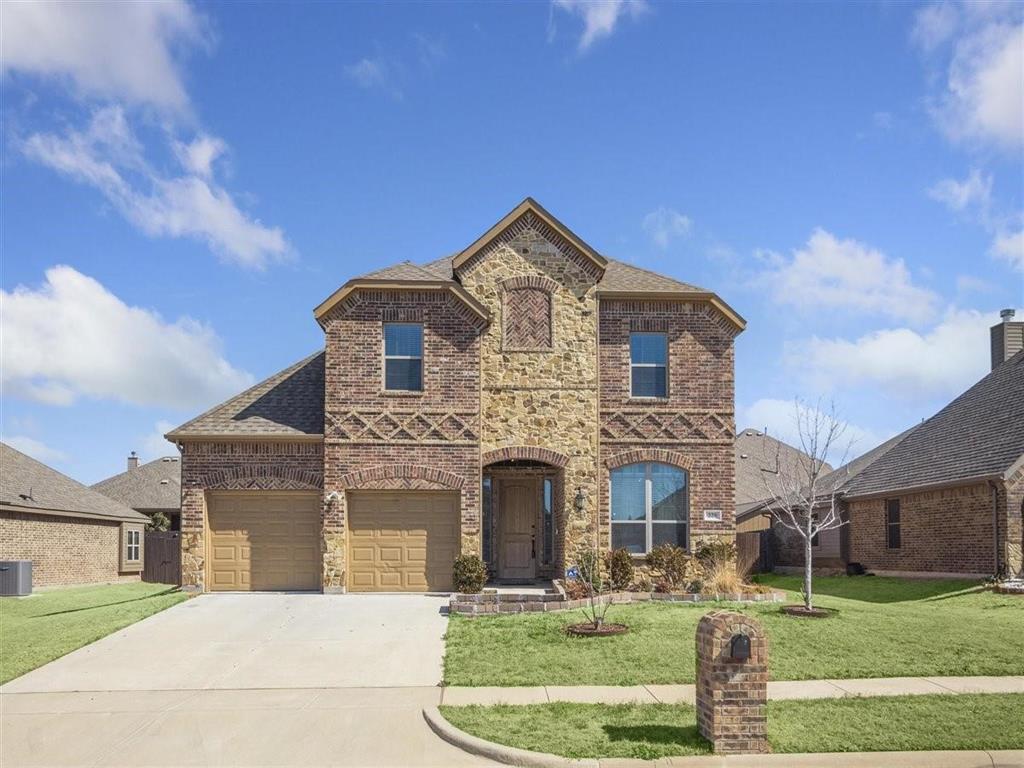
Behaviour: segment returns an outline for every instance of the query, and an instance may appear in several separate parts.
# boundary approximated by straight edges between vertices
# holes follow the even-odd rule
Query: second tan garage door
[[[349,557],[349,590],[356,592],[405,592],[450,591],[452,587],[452,567],[459,548],[459,494],[443,492],[366,492],[348,493]]]
[[[212,591],[318,590],[321,586],[320,503],[317,494],[253,492],[213,494],[208,499],[209,538],[207,588]]]

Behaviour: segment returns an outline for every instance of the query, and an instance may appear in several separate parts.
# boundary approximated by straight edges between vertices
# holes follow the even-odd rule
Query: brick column
[[[698,726],[701,734],[711,742],[716,753],[763,753],[768,751],[766,732],[767,664],[767,641],[759,621],[743,614],[729,611],[715,611],[701,617],[696,634],[696,705]],[[749,637],[749,658],[744,661],[732,659],[730,642],[735,634]]]

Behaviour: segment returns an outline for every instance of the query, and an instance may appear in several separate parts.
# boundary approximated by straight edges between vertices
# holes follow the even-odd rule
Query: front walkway
[[[1024,676],[1003,676],[999,677],[920,677],[797,681],[777,681],[768,683],[768,699],[816,699],[861,696],[888,696],[933,694],[1024,693]],[[443,689],[442,704],[453,706],[476,704],[480,705],[509,704],[519,705],[564,702],[610,704],[634,703],[695,704],[695,685],[487,687],[448,687]]]

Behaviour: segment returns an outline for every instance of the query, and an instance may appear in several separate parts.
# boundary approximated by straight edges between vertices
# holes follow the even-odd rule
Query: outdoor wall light
[[[330,503],[338,501],[341,497],[338,491],[331,491],[325,498],[326,503]]]
[[[749,636],[742,634],[737,634],[732,636],[730,643],[730,657],[735,661],[743,662],[748,660],[750,656],[750,640]]]
[[[574,499],[574,507],[577,513],[583,513],[585,506],[585,498],[583,490],[581,486],[577,487]]]

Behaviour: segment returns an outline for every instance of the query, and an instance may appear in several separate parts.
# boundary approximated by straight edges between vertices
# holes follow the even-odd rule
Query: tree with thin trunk
[[[812,409],[798,399],[794,403],[794,418],[801,454],[796,460],[794,471],[781,471],[780,457],[777,449],[775,470],[762,470],[762,477],[767,494],[766,507],[776,521],[785,529],[801,537],[804,551],[804,581],[803,586],[804,606],[807,611],[813,610],[813,541],[822,532],[838,529],[848,522],[842,518],[838,495],[839,483],[821,481],[832,472],[827,463],[827,458],[841,448],[843,452],[840,464],[845,464],[850,445],[840,446],[847,426],[837,415],[834,403],[830,403],[828,410],[823,410],[820,401]]]

